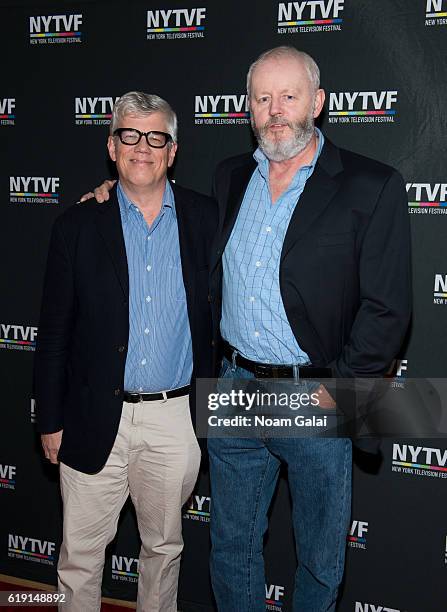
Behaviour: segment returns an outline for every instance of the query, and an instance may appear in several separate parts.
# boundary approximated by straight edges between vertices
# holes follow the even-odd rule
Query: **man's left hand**
[[[321,384],[317,390],[318,398],[318,407],[325,409],[331,409],[336,407],[336,403],[325,387]]]
[[[48,434],[42,434],[41,437],[42,446],[44,451],[45,457],[47,459],[54,464],[58,464],[58,454],[61,443],[63,430],[61,430],[56,432]]]

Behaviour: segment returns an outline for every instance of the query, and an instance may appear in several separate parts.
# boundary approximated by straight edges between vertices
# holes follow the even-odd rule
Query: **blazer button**
[[[210,294],[208,294],[208,302],[211,303],[212,301],[212,295]]]
[[[125,346],[119,346],[118,351],[118,352],[123,353],[125,350]]]
[[[121,390],[118,388],[114,390],[114,394],[115,396],[119,396],[121,394]]]
[[[215,346],[215,342],[213,339],[211,342],[211,346],[214,347]]]

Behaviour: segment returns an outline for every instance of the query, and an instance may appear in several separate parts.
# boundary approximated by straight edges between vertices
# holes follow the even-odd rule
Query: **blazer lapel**
[[[293,213],[286,233],[281,256],[281,262],[300,238],[308,232],[312,224],[323,212],[330,203],[339,187],[337,176],[343,169],[338,149],[327,138],[312,175],[307,182]]]
[[[191,313],[194,302],[195,292],[195,282],[197,241],[199,233],[196,228],[200,221],[197,204],[194,198],[187,197],[182,189],[171,182],[174,195],[178,229],[183,280],[185,288],[189,310]]]
[[[129,289],[128,267],[125,246],[118,200],[115,187],[110,194],[110,203],[98,204],[97,227],[105,243],[124,294],[128,298]]]

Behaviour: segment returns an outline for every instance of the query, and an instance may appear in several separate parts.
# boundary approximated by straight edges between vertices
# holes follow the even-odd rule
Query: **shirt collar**
[[[117,195],[122,219],[123,223],[127,222],[128,216],[137,206],[130,200],[122,187],[121,183],[118,180],[117,189]],[[175,201],[172,188],[168,180],[166,180],[166,184],[163,196],[162,205],[159,215],[163,214],[165,212],[170,211],[174,219],[176,219]]]
[[[253,155],[255,160],[258,164],[258,168],[263,178],[267,180],[269,176],[269,160],[258,146]],[[302,167],[298,171],[305,169],[311,170],[313,171],[317,161],[321,153],[324,143],[324,135],[318,127],[315,127],[315,132],[317,136],[317,145],[315,153],[313,158],[310,164]]]

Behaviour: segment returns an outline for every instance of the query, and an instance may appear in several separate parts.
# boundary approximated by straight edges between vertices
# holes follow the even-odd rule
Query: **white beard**
[[[269,160],[279,162],[290,159],[303,151],[310,141],[314,133],[315,128],[314,123],[313,114],[310,113],[303,121],[298,121],[293,123],[283,119],[273,118],[269,119],[265,125],[259,129],[255,126],[252,118],[252,127],[260,148]],[[287,126],[294,132],[290,138],[277,140],[267,138],[268,128],[274,124],[282,124]]]

